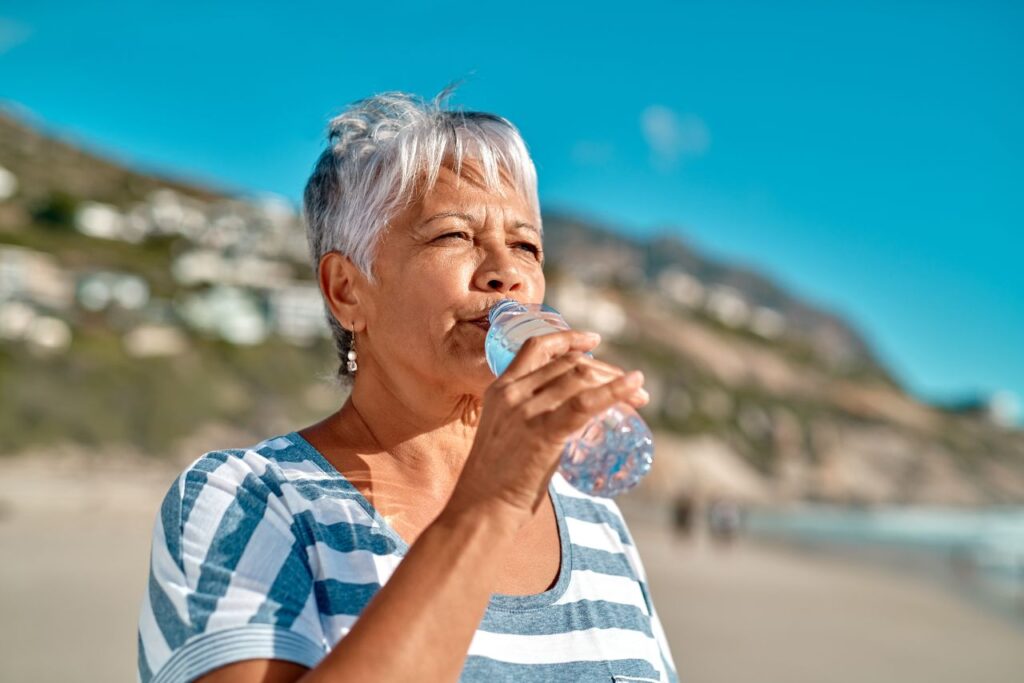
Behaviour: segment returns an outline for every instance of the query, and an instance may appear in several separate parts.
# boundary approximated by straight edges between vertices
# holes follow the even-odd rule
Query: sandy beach
[[[1024,629],[926,581],[889,570],[744,539],[725,549],[701,540],[683,541],[626,502],[623,506],[647,569],[654,599],[669,639],[682,682],[707,683],[750,680],[768,683],[896,681],[901,682],[1017,681],[1024,666]],[[116,457],[102,463],[78,457],[0,459],[0,586],[0,681],[134,681],[137,610],[145,583],[151,530],[158,503],[177,472],[177,466]]]

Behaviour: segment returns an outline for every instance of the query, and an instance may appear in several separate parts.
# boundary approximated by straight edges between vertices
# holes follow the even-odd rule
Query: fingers
[[[620,367],[598,360],[590,356],[585,355],[579,359],[579,363],[587,365],[593,368],[598,378],[605,382],[612,380],[625,374],[625,370]],[[649,402],[650,396],[644,388],[640,387],[629,398],[634,405],[641,406]]]
[[[526,375],[547,363],[553,358],[573,350],[586,351],[596,347],[600,340],[600,336],[593,333],[576,330],[566,330],[529,338],[526,340],[511,363],[501,377],[502,383],[514,381]]]
[[[518,386],[524,400],[532,396],[554,380],[570,371],[586,357],[582,351],[574,350],[553,359],[517,381]]]
[[[521,409],[528,420],[537,414],[552,410],[576,394],[588,388],[600,386],[624,375],[621,369],[581,355],[577,352],[571,352],[561,357],[557,358],[520,381],[521,385],[540,385],[524,397]],[[639,407],[649,402],[649,396],[645,390],[639,386],[625,398],[632,405]]]
[[[596,359],[583,351],[575,349],[553,359],[524,376],[514,381],[508,380],[505,375],[502,376],[504,397],[508,404],[517,405],[532,398],[537,394],[545,392],[558,381],[558,389],[544,400],[537,403],[530,409],[537,412],[543,409],[549,409],[552,404],[561,402],[565,397],[579,390],[579,385],[571,382],[573,376],[584,380],[584,384],[595,385],[609,381],[625,374],[623,369]],[[637,408],[646,405],[650,399],[648,392],[641,387],[628,397],[628,401]]]
[[[643,383],[643,374],[639,371],[633,371],[611,381],[584,389],[573,394],[552,410],[537,414],[534,419],[541,420],[547,433],[563,438],[574,433],[580,429],[591,419],[614,405],[627,399]]]

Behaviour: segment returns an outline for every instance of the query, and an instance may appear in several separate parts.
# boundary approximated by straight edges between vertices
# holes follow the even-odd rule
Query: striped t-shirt
[[[410,548],[363,495],[306,440],[293,431],[245,449],[216,450],[200,456],[179,475],[164,498],[154,526],[148,586],[140,609],[138,639],[138,681],[160,683],[191,681],[216,668],[244,659],[267,658],[287,660],[312,668],[345,637],[372,596],[386,582]],[[461,681],[679,681],[633,540],[614,501],[581,494],[556,473],[549,485],[561,540],[561,565],[555,585],[536,595],[493,595],[469,647]]]

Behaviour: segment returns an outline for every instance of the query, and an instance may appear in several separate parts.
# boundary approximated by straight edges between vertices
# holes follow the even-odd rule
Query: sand
[[[938,583],[913,575],[811,552],[744,539],[729,547],[716,547],[703,539],[680,544],[664,527],[633,523],[629,524],[647,569],[653,598],[668,637],[681,680],[704,683],[746,681],[800,683],[888,682],[1019,681],[1024,670],[1024,629],[1020,624],[990,613],[963,597],[946,591]]]
[[[761,683],[913,681],[1018,681],[1024,668],[1024,629],[926,581],[889,570],[744,539],[724,550],[701,539],[682,543],[652,516],[624,502],[623,506],[647,569],[652,593],[683,681],[698,683],[757,681]],[[135,678],[137,610],[145,583],[151,530],[159,501],[176,474],[175,468],[123,458],[107,463],[37,457],[0,460],[0,674],[1,681],[129,681]]]

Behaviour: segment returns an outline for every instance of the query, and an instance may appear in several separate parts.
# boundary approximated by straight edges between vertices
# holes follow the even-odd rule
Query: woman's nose
[[[474,277],[477,285],[480,289],[508,292],[520,289],[523,285],[523,278],[512,257],[504,249],[505,253],[499,254],[491,253],[478,269]]]

